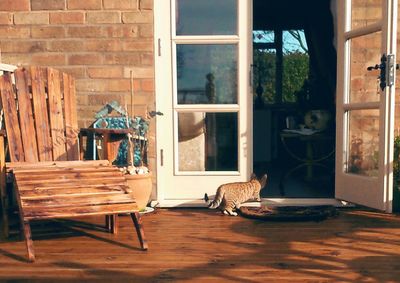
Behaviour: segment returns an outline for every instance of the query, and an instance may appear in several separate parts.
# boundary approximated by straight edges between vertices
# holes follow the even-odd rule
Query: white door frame
[[[352,29],[351,24],[351,2],[349,1],[346,6],[346,0],[338,0],[338,41],[337,50],[338,54],[337,77],[337,111],[336,123],[337,127],[336,136],[336,160],[335,197],[388,212],[392,212],[393,184],[393,171],[392,164],[393,160],[394,118],[394,110],[395,86],[387,87],[381,94],[379,102],[359,102],[353,103],[349,101],[349,69],[350,62],[349,58],[350,46],[349,40],[351,39],[381,31],[382,33],[382,53],[387,54],[396,54],[396,42],[391,39],[396,38],[396,32],[397,24],[390,21],[390,19],[397,19],[397,0],[387,0],[388,6],[384,5],[382,9],[384,12],[381,20],[367,26]],[[379,137],[379,171],[377,177],[368,177],[354,174],[346,173],[344,169],[347,162],[346,152],[348,147],[348,140],[347,136],[348,126],[348,110],[375,109],[380,110]],[[385,22],[387,17],[389,22]]]
[[[197,172],[184,173],[175,171],[178,169],[174,165],[174,160],[177,160],[177,148],[173,136],[177,137],[177,129],[173,127],[177,120],[177,115],[172,113],[177,110],[187,112],[202,111],[206,109],[218,112],[228,112],[237,111],[239,131],[239,165],[238,172],[213,172],[207,171],[205,178],[211,182],[220,184],[225,181],[244,181],[248,179],[252,170],[252,105],[251,86],[248,82],[250,78],[250,66],[253,58],[248,51],[249,47],[242,40],[238,41],[244,34],[248,37],[247,41],[251,43],[252,34],[248,31],[252,26],[250,15],[241,14],[241,20],[249,23],[245,26],[238,23],[238,36],[213,36],[211,44],[231,43],[238,44],[239,54],[238,63],[239,81],[238,90],[242,95],[246,92],[247,96],[239,95],[237,105],[179,105],[171,99],[171,93],[176,87],[173,82],[173,77],[176,70],[173,60],[174,48],[177,43],[189,43],[194,42],[198,44],[210,42],[207,37],[199,36],[195,37],[174,35],[173,5],[171,0],[154,0],[154,30],[155,37],[154,41],[155,59],[155,85],[157,109],[165,114],[158,118],[156,127],[157,133],[156,145],[157,157],[157,200],[163,207],[178,206],[201,206],[205,204],[204,199],[192,198],[186,196],[181,199],[171,198],[168,192],[176,185],[173,178],[181,178],[186,175],[194,180],[183,181],[184,186],[189,187],[191,182],[196,185],[195,177],[203,175]],[[252,11],[250,3],[252,4],[252,0],[238,0],[238,8],[248,2],[250,6],[246,11]],[[212,194],[215,194],[216,186],[212,186]],[[247,114],[247,120],[239,117]],[[165,124],[171,125],[166,129]]]
[[[165,44],[170,44],[171,32],[169,17],[165,18],[165,14],[171,14],[169,1],[161,0],[154,0],[154,53],[155,59],[154,63],[155,71],[155,92],[157,109],[163,113],[163,116],[157,118],[156,129],[156,160],[157,174],[156,178],[157,188],[157,201],[161,202],[165,199],[164,194],[164,185],[163,183],[166,178],[166,172],[163,168],[165,162],[170,162],[170,160],[164,160],[164,150],[158,141],[158,140],[162,138],[162,133],[165,131],[159,122],[159,119],[167,119],[172,120],[172,112],[168,108],[162,107],[170,104],[167,95],[162,95],[166,89],[172,89],[172,71],[166,67],[171,61],[171,53],[167,51],[163,48]],[[173,140],[165,140],[164,143],[168,142],[170,147],[173,147]]]
[[[164,116],[157,118],[173,120],[169,106],[171,103],[168,99],[167,95],[164,95],[166,88],[172,89],[172,73],[170,62],[172,62],[171,53],[165,52],[165,44],[171,44],[171,25],[170,18],[166,19],[162,16],[168,13],[171,15],[169,0],[154,0],[154,33],[155,73],[155,87],[157,108],[162,112],[164,112]],[[389,212],[391,209],[392,173],[391,162],[393,154],[393,131],[388,131],[389,128],[393,129],[394,118],[393,97],[386,96],[385,105],[389,110],[386,118],[391,122],[384,126],[385,132],[384,140],[386,153],[384,163],[385,179],[384,177],[385,197],[388,201],[382,209]],[[157,200],[164,206],[177,206],[180,202],[166,202],[165,193],[165,186],[169,185],[164,183],[167,178],[165,170],[163,170],[163,166],[169,162],[174,162],[164,158],[163,149],[158,142],[163,138],[162,134],[165,130],[160,123],[157,122],[156,130],[157,135],[156,144],[157,180]],[[333,199],[297,199],[273,198],[271,199],[264,199],[263,203],[278,205],[284,205],[293,204],[297,205],[310,204],[326,204],[341,205],[346,203]],[[341,4],[343,0],[333,1],[333,3],[337,2],[337,30],[344,28],[341,14],[344,10]],[[343,89],[343,83],[340,83],[341,78],[338,77],[337,100],[342,99]],[[169,143],[170,148],[173,148],[173,140],[168,140],[163,142],[163,147]],[[200,202],[195,201],[190,203],[186,203],[185,206],[199,206]],[[343,123],[342,115],[337,113],[337,124]],[[247,122],[247,128],[251,131],[252,119],[250,116]],[[338,38],[338,42],[337,47],[341,46],[343,39]],[[252,58],[249,55],[248,62],[252,62]],[[343,164],[337,159],[336,164]],[[338,58],[339,58],[340,49],[338,47]],[[391,42],[392,49],[395,42]],[[346,198],[339,195],[342,200]],[[393,11],[397,14],[397,8]],[[250,31],[248,36],[252,37]],[[252,143],[248,145],[252,148]],[[394,0],[396,4],[398,0]],[[252,20],[250,16],[249,22]],[[396,31],[392,30],[392,33]]]

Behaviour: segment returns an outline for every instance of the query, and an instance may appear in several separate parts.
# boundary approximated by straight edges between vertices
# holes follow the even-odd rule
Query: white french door
[[[397,13],[397,0],[378,0],[374,1],[346,0],[338,0],[338,60],[337,109],[336,172],[335,197],[341,199],[389,212],[392,210],[392,194],[393,129],[394,125],[395,65]]]
[[[155,0],[155,61],[157,104],[157,109],[165,114],[157,120],[157,189],[158,199],[162,206],[191,205],[200,205],[205,194],[213,195],[221,183],[247,180],[252,170],[252,98],[250,81],[251,49],[251,0],[169,0]]]

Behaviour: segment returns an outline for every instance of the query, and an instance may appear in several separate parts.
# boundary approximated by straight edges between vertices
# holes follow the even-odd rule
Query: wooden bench
[[[21,226],[26,242],[29,260],[33,261],[35,258],[31,234],[30,221],[35,220],[93,215],[116,215],[120,213],[130,213],[136,229],[142,249],[146,250],[147,246],[137,206],[134,197],[129,192],[126,180],[118,168],[111,166],[109,161],[80,161],[76,108],[75,81],[71,76],[51,68],[32,67],[28,68],[20,68],[13,73],[7,72],[0,77],[0,92],[2,108],[6,130],[5,133],[8,146],[9,163],[5,161],[4,142],[4,137],[0,137],[1,196],[5,198],[6,173],[13,174],[15,194],[18,203]],[[112,223],[116,228],[117,222],[114,216]]]

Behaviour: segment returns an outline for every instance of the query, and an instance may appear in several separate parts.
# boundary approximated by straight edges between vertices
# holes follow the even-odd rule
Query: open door
[[[393,183],[392,177],[394,110],[396,33],[397,21],[397,0],[379,0],[373,1],[353,0],[338,0],[338,69],[337,99],[336,170],[335,197],[341,199],[389,212],[392,210]]]
[[[252,106],[250,78],[250,67],[251,19],[249,15],[252,1],[248,0],[192,0],[186,1],[170,0],[155,0],[155,44],[156,55],[155,66],[156,78],[157,108],[165,115],[157,120],[157,181],[158,199],[162,206],[196,205],[204,205],[204,194],[213,195],[220,184],[224,183],[248,180],[252,169],[252,134],[250,110]]]

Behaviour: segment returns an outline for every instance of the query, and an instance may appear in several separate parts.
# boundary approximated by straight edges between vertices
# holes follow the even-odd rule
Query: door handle
[[[399,69],[399,64],[394,64],[394,58],[395,58],[393,54],[388,54],[390,55],[383,54],[381,57],[381,63],[376,65],[367,67],[368,72],[369,71],[376,70],[380,69],[380,76],[379,74],[378,78],[380,81],[380,87],[382,91],[384,90],[386,86],[392,86],[394,82],[394,77],[395,69]]]

